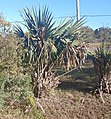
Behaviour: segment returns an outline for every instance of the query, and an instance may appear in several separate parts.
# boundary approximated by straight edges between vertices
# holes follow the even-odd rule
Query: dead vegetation
[[[38,100],[43,109],[42,111],[40,107],[39,108],[43,116],[44,116],[44,119],[110,119],[111,115],[111,95],[109,94],[103,94],[105,102],[106,103],[102,103],[101,99],[98,93],[95,97],[95,95],[93,95],[91,91],[93,91],[96,87],[96,80],[95,71],[91,62],[88,65],[87,63],[81,71],[75,70],[66,75],[62,77],[61,78],[61,83],[57,89],[55,91],[51,92],[50,91],[50,96],[46,96],[39,99]],[[17,109],[8,109],[8,111],[5,111],[0,113],[1,118],[0,119],[21,119],[19,118],[27,119],[29,118],[28,113],[24,113],[23,111],[18,111],[18,107]],[[38,119],[36,116],[34,119]]]
[[[106,49],[105,44],[103,41],[102,46],[98,47],[97,48],[95,51],[95,55],[93,61],[94,67],[96,72],[97,78],[98,86],[95,92],[96,94],[98,90],[99,93],[103,103],[105,103],[103,96],[103,93],[107,93],[110,94],[111,92],[111,53],[109,48]]]
[[[84,42],[77,46],[73,44],[74,37],[80,28],[83,24],[84,20],[81,19],[79,22],[74,23],[70,20],[61,24],[56,28],[53,28],[54,23],[50,23],[52,19],[50,11],[45,7],[42,15],[39,8],[39,15],[37,16],[36,12],[33,8],[33,15],[27,7],[27,10],[24,9],[23,14],[23,19],[26,20],[26,27],[30,28],[26,35],[19,25],[17,26],[15,32],[21,39],[19,44],[21,48],[16,50],[23,50],[21,55],[22,61],[22,65],[27,66],[26,73],[28,68],[32,71],[29,71],[31,75],[31,82],[33,93],[31,96],[30,94],[25,98],[29,100],[22,103],[15,100],[11,98],[11,100],[7,100],[7,105],[6,109],[1,109],[0,116],[1,119],[110,119],[111,115],[111,101],[110,103],[111,95],[108,93],[100,93],[106,90],[110,92],[109,84],[110,72],[110,61],[106,62],[106,66],[109,68],[105,68],[106,71],[104,72],[104,68],[101,66],[105,66],[103,61],[98,63],[98,58],[96,67],[94,71],[92,63],[87,64],[81,68],[84,63],[87,53],[87,49]],[[64,66],[63,69],[65,69],[65,73],[57,75],[55,70],[58,65],[61,67]],[[97,88],[97,82],[99,76],[99,85],[100,95],[93,95],[92,91]],[[59,64],[59,59],[64,62]],[[98,77],[97,78],[95,72],[96,71]],[[14,91],[14,88],[9,92]],[[48,18],[45,21],[44,18]],[[80,68],[78,71],[78,67]],[[59,81],[61,82],[59,85]],[[104,96],[104,101],[103,99]]]
[[[111,95],[107,94],[103,94],[105,101],[105,103],[102,103],[102,101],[99,95],[100,94],[94,95],[93,96],[92,91],[96,88],[97,84],[96,83],[97,77],[95,76],[95,72],[92,64],[90,63],[91,64],[87,64],[87,66],[84,66],[83,70],[82,70],[78,72],[77,70],[70,73],[68,75],[61,78],[61,83],[58,88],[58,89],[55,93],[54,92],[52,97],[48,97],[44,99],[41,100],[43,107],[46,111],[46,112],[44,115],[45,119],[103,119],[110,119],[111,115],[111,105],[110,98],[111,100]]]

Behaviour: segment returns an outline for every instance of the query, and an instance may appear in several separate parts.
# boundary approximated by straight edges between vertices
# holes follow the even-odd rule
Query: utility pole
[[[76,13],[77,21],[81,20],[80,19],[80,6],[79,1],[81,0],[76,0]]]

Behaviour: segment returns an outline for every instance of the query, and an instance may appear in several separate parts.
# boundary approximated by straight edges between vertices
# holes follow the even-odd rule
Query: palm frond
[[[53,20],[53,16],[52,14],[46,6],[41,10],[39,5],[38,12],[36,8],[32,7],[32,10],[31,10],[27,7],[21,11],[21,16],[25,22],[24,25],[28,30],[28,34],[29,34],[27,39],[28,39],[27,45],[28,49],[28,53],[30,54],[30,53],[34,55],[37,54],[36,56],[40,55],[40,51],[45,43],[44,41],[48,41],[50,38],[53,42],[52,41],[47,45],[52,46],[52,49],[51,49],[53,53],[56,52],[58,53],[56,54],[60,54],[60,52],[64,49],[62,48],[66,48],[69,42],[72,43],[74,39],[74,37],[73,39],[74,34],[78,33],[78,32],[83,24],[84,24],[84,20],[82,17],[79,21],[75,22],[71,19],[64,19],[63,22],[62,20],[58,26],[56,26],[56,22]],[[17,32],[15,33],[19,35],[18,36],[26,37],[23,33],[22,29],[19,26],[15,31]],[[32,42],[34,43],[31,43]],[[31,45],[33,46],[30,46]],[[31,48],[32,47],[34,48]],[[33,52],[35,53],[32,53]]]
[[[14,26],[14,32],[17,36],[21,38],[24,37],[24,33],[21,27],[19,27],[21,26],[16,24],[16,26]]]
[[[55,29],[54,34],[53,32],[54,36],[54,37],[61,36],[67,28],[71,25],[72,21],[71,19],[69,20],[66,19],[62,21]]]

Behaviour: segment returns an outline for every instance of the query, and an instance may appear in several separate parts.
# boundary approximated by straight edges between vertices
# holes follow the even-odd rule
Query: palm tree
[[[57,86],[59,82],[59,79],[56,78],[54,69],[52,70],[56,64],[57,64],[59,59],[70,51],[70,49],[74,52],[74,50],[72,49],[72,44],[75,39],[74,40],[74,35],[79,32],[82,25],[83,25],[84,21],[83,19],[78,20],[80,21],[75,22],[71,19],[67,20],[68,19],[63,20],[57,27],[55,20],[54,22],[52,14],[47,7],[44,7],[43,10],[34,8],[31,9],[33,10],[29,10],[28,8],[22,10],[21,15],[24,21],[24,24],[23,24],[27,29],[27,34],[25,33],[24,32],[20,26],[18,25],[15,26],[15,34],[19,37],[21,38],[21,42],[22,48],[24,51],[22,58],[23,62],[31,65],[32,67],[32,76],[33,92],[35,96],[35,97],[39,97],[46,93]],[[72,54],[76,55],[73,53],[72,53]]]
[[[98,86],[99,92],[103,102],[104,102],[102,95],[103,92],[111,93],[111,52],[109,48],[106,49],[105,42],[104,43],[103,41],[102,46],[98,47],[95,51],[94,59],[93,61],[94,65],[98,78]]]

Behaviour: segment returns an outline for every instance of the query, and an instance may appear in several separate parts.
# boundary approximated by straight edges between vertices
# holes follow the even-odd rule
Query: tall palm
[[[22,57],[24,62],[32,64],[33,70],[32,76],[33,90],[35,96],[38,97],[43,94],[44,91],[46,94],[46,90],[49,90],[56,87],[58,83],[58,81],[55,77],[55,72],[52,71],[52,69],[55,65],[64,52],[68,51],[69,45],[70,43],[70,47],[74,40],[74,35],[80,31],[80,29],[84,22],[82,18],[80,21],[74,23],[74,21],[70,19],[70,20],[65,19],[65,20],[61,22],[58,26],[56,26],[56,22],[52,19],[54,18],[52,15],[52,14],[47,7],[44,7],[43,10],[34,8],[31,9],[33,10],[29,10],[28,8],[22,10],[21,15],[24,21],[24,24],[23,24],[27,29],[28,30],[27,34],[25,33],[24,32],[20,26],[18,24],[15,28],[15,34],[19,37],[21,38],[22,46],[22,47],[25,51],[25,52]]]

